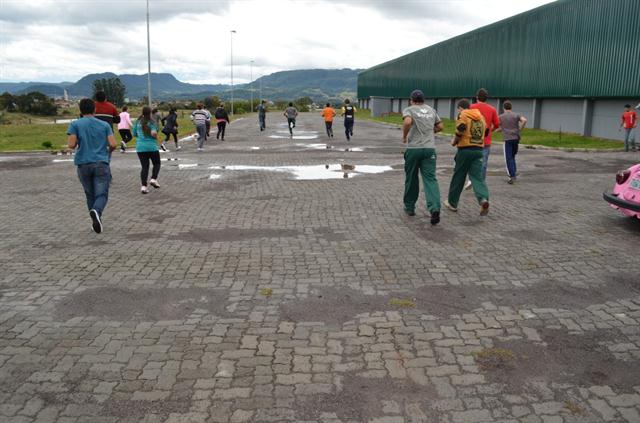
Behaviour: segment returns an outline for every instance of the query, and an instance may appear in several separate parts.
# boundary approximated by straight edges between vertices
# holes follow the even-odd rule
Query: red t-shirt
[[[100,120],[102,120],[112,125],[115,121],[119,121],[119,114],[115,106],[111,103],[107,101],[101,102],[95,101],[95,111],[94,116]]]
[[[476,102],[469,107],[472,109],[478,109],[483,116],[487,127],[489,131],[487,136],[485,136],[484,142],[484,146],[490,146],[492,138],[492,133],[494,129],[499,127],[500,123],[496,109],[492,106],[486,103],[480,102]]]
[[[621,120],[624,128],[626,129],[630,129],[635,127],[637,123],[638,120],[637,113],[634,111],[623,112]]]

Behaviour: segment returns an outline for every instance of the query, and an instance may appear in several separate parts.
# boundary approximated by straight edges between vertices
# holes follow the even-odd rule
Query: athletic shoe
[[[514,184],[515,180],[515,178],[513,178],[509,177],[507,181],[508,184]]]
[[[89,213],[92,220],[92,228],[95,233],[101,233],[103,228],[102,225],[100,217],[98,213],[95,209],[91,209]]]
[[[141,194],[147,194],[149,192],[147,187],[145,186],[141,186]]]
[[[151,179],[149,182],[150,185],[157,189],[161,187],[160,186],[156,179]]]
[[[126,149],[126,143],[123,141],[121,141],[121,143],[120,147],[121,153],[125,153]]]
[[[160,149],[165,152],[167,151],[167,149],[164,142],[160,145]]]
[[[197,151],[203,151],[203,148],[197,148]]]
[[[453,212],[457,212],[458,210],[457,208],[452,206],[448,201],[449,200],[444,200],[443,205],[449,210]]]
[[[472,184],[470,180],[467,180],[467,181],[464,186],[464,190],[468,190],[472,188]]]
[[[489,212],[489,203],[487,200],[483,200],[480,204],[480,215],[482,216],[486,216]]]
[[[431,213],[431,217],[430,221],[431,225],[437,225],[440,221],[440,211],[435,211]]]
[[[415,216],[415,211],[410,209],[406,209],[406,207],[404,210],[407,215],[410,216]]]
[[[177,150],[181,150],[182,146],[178,145],[176,147]]]

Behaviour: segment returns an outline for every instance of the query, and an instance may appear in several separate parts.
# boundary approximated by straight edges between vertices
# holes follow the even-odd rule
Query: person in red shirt
[[[638,118],[637,113],[633,110],[631,110],[631,105],[626,103],[625,110],[621,117],[621,123],[620,127],[624,129],[625,135],[624,141],[625,143],[625,150],[627,153],[630,149],[635,152],[636,148],[635,138],[633,134],[634,128],[636,128],[638,122]]]
[[[492,131],[500,127],[500,123],[496,109],[492,106],[486,103],[488,96],[488,92],[485,88],[481,88],[476,92],[477,103],[471,104],[470,109],[478,109],[484,118],[488,132],[484,139],[483,156],[483,162],[482,173],[483,181],[486,177],[492,137]]]
[[[95,95],[95,112],[94,117],[107,123],[112,126],[115,123],[120,123],[120,117],[116,107],[111,103],[107,101],[105,91],[97,91]]]

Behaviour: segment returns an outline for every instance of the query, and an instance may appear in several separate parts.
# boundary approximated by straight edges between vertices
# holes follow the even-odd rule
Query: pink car
[[[636,164],[628,169],[620,171],[616,174],[616,183],[611,194],[605,192],[602,197],[614,208],[618,210],[623,214],[630,217],[635,217],[640,219],[640,164]]]

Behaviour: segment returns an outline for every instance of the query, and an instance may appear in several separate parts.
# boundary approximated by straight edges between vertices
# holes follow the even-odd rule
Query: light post
[[[146,0],[146,12],[147,34],[147,39],[148,61],[147,87],[148,93],[148,106],[151,107],[151,71],[150,48],[150,35],[149,12],[149,0]]]
[[[264,100],[263,99],[262,92],[262,74],[260,74],[259,81],[259,93],[260,101]]]
[[[231,61],[231,115],[235,114],[234,113],[234,93],[233,72],[233,34],[237,32],[235,30],[231,30],[230,33],[230,37],[231,47],[230,51]]]
[[[252,69],[254,61],[255,60],[251,60],[250,63],[250,107],[251,108],[250,112],[253,112],[253,84]]]

